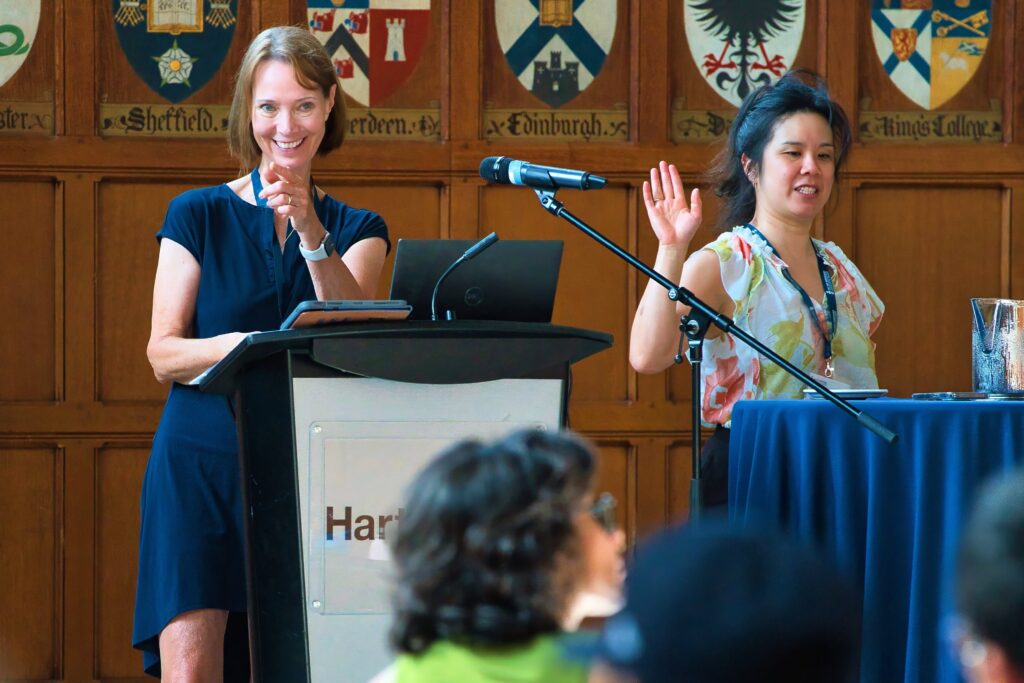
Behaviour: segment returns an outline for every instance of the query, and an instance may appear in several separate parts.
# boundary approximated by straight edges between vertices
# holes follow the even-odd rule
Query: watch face
[[[326,256],[329,256],[335,252],[336,246],[333,238],[331,234],[327,232],[322,245]]]

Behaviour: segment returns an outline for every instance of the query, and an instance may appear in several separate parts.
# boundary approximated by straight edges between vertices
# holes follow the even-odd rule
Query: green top
[[[506,648],[472,648],[445,641],[436,641],[424,652],[417,655],[402,654],[397,659],[396,683],[446,683],[454,681],[461,683],[536,683],[555,681],[562,683],[586,683],[588,671],[584,663],[568,661],[564,658],[556,635],[540,635],[526,645]]]

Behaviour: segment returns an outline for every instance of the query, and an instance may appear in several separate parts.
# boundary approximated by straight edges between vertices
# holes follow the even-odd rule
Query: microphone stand
[[[702,506],[702,498],[700,490],[701,474],[701,368],[703,340],[711,324],[740,340],[808,386],[852,417],[860,424],[889,443],[894,443],[899,437],[864,411],[859,410],[782,357],[737,325],[734,321],[707,304],[686,289],[677,285],[642,262],[564,208],[564,204],[555,198],[556,190],[534,188],[542,207],[553,215],[567,221],[648,277],[666,289],[670,300],[689,306],[691,311],[680,319],[680,332],[685,335],[688,345],[687,357],[691,364],[692,410],[692,473],[690,489],[690,518],[699,518]],[[681,357],[677,356],[677,362],[681,362]]]

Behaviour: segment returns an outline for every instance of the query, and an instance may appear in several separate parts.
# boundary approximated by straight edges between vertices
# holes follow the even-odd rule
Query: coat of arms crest
[[[0,2],[0,86],[7,82],[23,65],[34,42],[41,14],[41,0],[24,0],[17,2]]]
[[[514,2],[502,1],[495,2],[495,20],[500,45],[509,66],[521,84],[536,96],[552,107],[559,107],[573,99],[589,86],[603,67],[614,38],[617,12],[616,0],[527,0]]]
[[[791,68],[802,41],[805,16],[805,0],[758,0],[751,2],[740,0],[681,0],[684,4],[684,27],[691,54],[704,79],[720,95],[737,107],[747,95],[757,88],[775,81]]]
[[[935,109],[953,97],[975,74],[986,52],[992,27],[992,0],[873,0],[871,11],[871,28],[876,51],[886,73],[894,84],[909,98],[924,109]]]
[[[233,37],[236,22],[237,0],[113,0],[113,17],[120,44],[134,70],[151,89],[170,102],[177,103],[187,98],[203,87],[217,71],[226,56]]]
[[[344,92],[363,106],[376,106],[392,94],[410,77],[424,53],[431,27],[431,0],[306,0],[310,31],[323,43],[330,54]]]

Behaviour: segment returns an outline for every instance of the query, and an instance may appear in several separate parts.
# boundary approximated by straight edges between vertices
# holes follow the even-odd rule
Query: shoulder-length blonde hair
[[[228,151],[247,168],[253,167],[259,160],[261,153],[253,135],[251,121],[253,79],[257,67],[264,61],[275,60],[291,64],[295,71],[298,82],[306,89],[320,89],[326,98],[330,96],[331,86],[336,85],[334,102],[325,125],[325,133],[317,152],[322,156],[341,146],[345,138],[346,121],[344,99],[330,56],[316,38],[306,29],[290,26],[279,26],[264,30],[251,43],[244,56],[236,78],[235,89],[229,116],[228,133]]]

